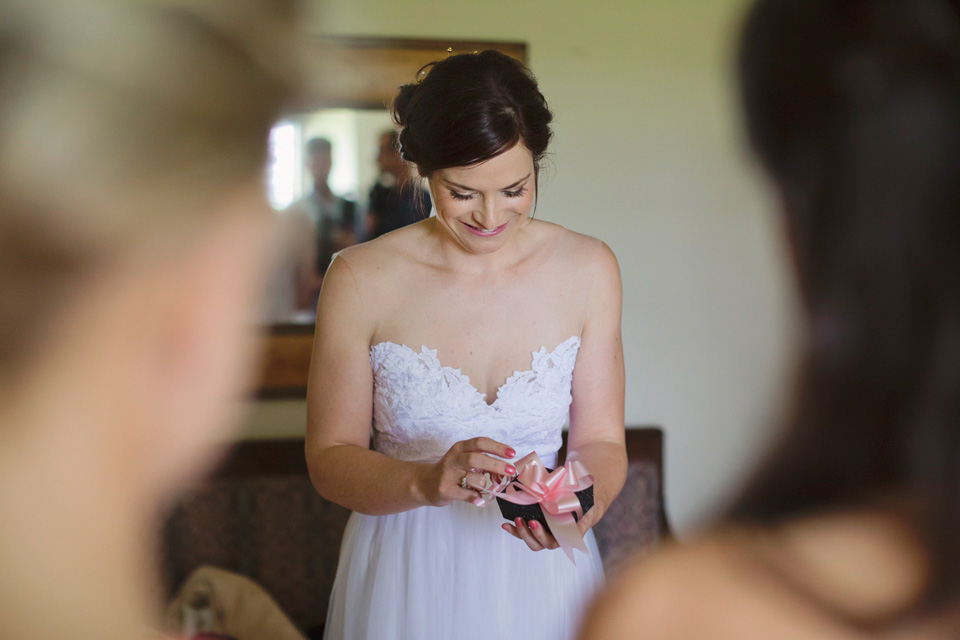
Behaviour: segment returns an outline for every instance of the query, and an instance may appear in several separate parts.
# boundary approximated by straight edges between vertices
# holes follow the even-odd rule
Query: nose
[[[498,226],[496,210],[496,204],[493,198],[482,198],[479,210],[474,213],[474,219],[479,227],[487,229],[492,229]]]

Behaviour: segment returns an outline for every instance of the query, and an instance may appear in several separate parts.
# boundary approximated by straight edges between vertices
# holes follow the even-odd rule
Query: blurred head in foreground
[[[16,0],[0,5],[0,524],[0,638],[128,638],[149,611],[152,561],[147,553],[157,507],[208,465],[225,436],[247,374],[253,312],[266,209],[262,180],[267,134],[293,89],[293,12],[289,2],[275,0],[64,1]]]
[[[960,605],[960,219],[960,12],[955,1],[943,0],[759,0],[748,14],[740,51],[741,88],[751,144],[780,195],[795,275],[805,312],[806,340],[785,436],[730,511],[728,519],[747,544],[731,543],[753,562],[753,584],[737,571],[738,561],[714,562],[704,546],[656,561],[665,583],[676,577],[683,554],[701,559],[701,589],[717,578],[708,593],[731,606],[713,610],[714,620],[741,618],[740,637],[807,637],[786,633],[805,629],[813,637],[853,637],[844,634],[905,628],[930,632]],[[637,571],[622,592],[641,589]],[[717,623],[714,638],[732,626]]]

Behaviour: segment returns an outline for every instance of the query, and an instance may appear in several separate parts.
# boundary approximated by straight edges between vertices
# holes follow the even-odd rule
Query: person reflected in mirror
[[[315,245],[315,277],[310,287],[310,300],[304,307],[314,308],[322,279],[335,253],[358,242],[356,226],[356,205],[354,201],[334,194],[329,185],[333,150],[332,143],[326,138],[314,137],[307,142],[305,152],[306,158],[305,163],[313,181],[313,189],[305,196],[292,205],[291,209],[299,210],[305,214],[313,226]]]
[[[0,3],[0,308],[0,637],[4,640],[127,640],[155,638],[160,619],[157,548],[166,509],[221,456],[235,432],[255,354],[256,330],[250,320],[259,301],[270,215],[263,179],[269,129],[293,101],[298,63],[295,3],[279,0],[10,1]]]
[[[376,162],[379,170],[379,178],[370,191],[368,208],[365,221],[367,239],[372,239],[399,228],[421,220],[430,215],[432,205],[429,193],[420,187],[419,180],[412,177],[411,168],[403,159],[399,147],[398,132],[392,129],[380,135]]]
[[[739,51],[741,91],[750,141],[778,195],[803,314],[803,351],[782,437],[721,521],[683,546],[669,547],[632,567],[597,602],[582,637],[586,640],[648,639],[721,640],[909,638],[915,640],[960,638],[960,2],[943,0],[759,0],[749,12]]]
[[[317,271],[318,263],[317,229],[304,207],[292,206],[275,213],[275,222],[271,236],[269,277],[264,304],[263,320],[268,323],[312,323],[318,293],[322,280]]]
[[[321,292],[309,381],[306,456],[313,484],[323,497],[353,510],[344,537],[325,630],[327,639],[496,638],[521,637],[533,640],[563,640],[574,635],[583,609],[603,578],[593,527],[622,488],[626,474],[620,271],[615,255],[602,241],[533,217],[541,168],[552,134],[552,115],[533,75],[522,63],[492,49],[481,53],[453,55],[422,70],[420,81],[402,86],[392,108],[404,157],[428,183],[437,214],[340,252],[331,264]],[[594,478],[594,504],[571,528],[593,555],[579,553],[573,565],[549,530],[536,519],[505,521],[495,501],[477,505],[488,476],[516,476],[518,460],[536,451],[546,467],[554,468],[568,419],[568,461],[578,461]]]

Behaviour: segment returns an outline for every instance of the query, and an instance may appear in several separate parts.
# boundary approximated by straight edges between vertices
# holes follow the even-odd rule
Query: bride
[[[314,486],[326,498],[354,510],[345,534],[327,622],[327,638],[540,638],[553,640],[573,636],[583,607],[603,578],[592,528],[621,489],[626,471],[623,412],[624,378],[620,327],[621,291],[618,263],[609,248],[598,240],[531,217],[536,201],[540,164],[548,147],[552,115],[527,68],[495,50],[449,57],[420,71],[419,82],[401,87],[393,108],[402,154],[427,181],[437,215],[337,254],[327,274],[320,298],[308,401],[307,457]],[[514,475],[516,460],[535,450],[548,468],[555,466],[563,427],[569,417],[569,459],[577,459],[594,477],[595,505],[577,522],[591,555],[577,554],[575,565],[557,549],[557,542],[536,520],[506,522],[495,505],[474,506],[485,474]]]

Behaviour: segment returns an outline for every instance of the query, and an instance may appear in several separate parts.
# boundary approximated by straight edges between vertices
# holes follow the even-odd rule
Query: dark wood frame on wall
[[[442,59],[451,53],[460,53],[495,49],[524,62],[527,58],[527,44],[516,42],[481,41],[340,36],[308,36],[303,39],[304,93],[294,111],[305,112],[328,108],[383,109],[388,107],[400,85],[415,81],[418,70],[428,63]],[[314,328],[312,324],[280,324],[266,328],[263,369],[253,395],[260,399],[292,399],[305,397]]]
[[[306,81],[305,109],[334,108],[384,109],[390,104],[400,85],[416,81],[416,72],[426,64],[442,59],[451,53],[462,53],[495,49],[524,62],[527,58],[527,44],[516,42],[418,39],[343,36],[312,36],[306,38],[304,44],[304,69]]]

